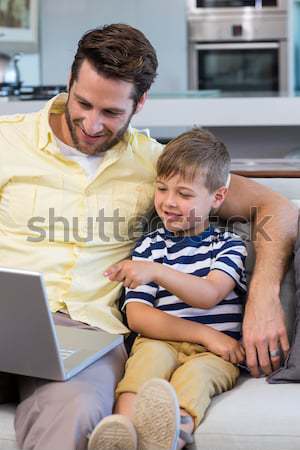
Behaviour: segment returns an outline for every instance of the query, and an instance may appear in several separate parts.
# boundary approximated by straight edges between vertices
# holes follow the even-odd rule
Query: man
[[[142,33],[127,25],[117,24],[90,31],[80,40],[71,71],[68,94],[53,98],[40,113],[0,118],[0,245],[1,249],[0,266],[36,269],[44,273],[51,309],[58,323],[80,327],[97,327],[113,333],[126,333],[127,329],[122,323],[117,304],[121,289],[119,283],[109,283],[102,273],[108,266],[127,257],[134,243],[135,227],[134,217],[143,217],[151,206],[155,176],[155,165],[162,148],[160,144],[130,127],[131,117],[143,108],[147,93],[156,75],[157,61],[154,49]],[[270,358],[269,353],[281,347],[286,353],[288,346],[283,314],[279,300],[279,287],[292,246],[296,230],[297,214],[287,200],[263,187],[242,177],[232,176],[228,196],[220,211],[222,218],[237,216],[250,217],[252,206],[257,207],[252,217],[258,228],[261,220],[268,216],[272,218],[263,229],[271,238],[270,243],[259,235],[256,243],[257,261],[246,310],[244,336],[248,363],[254,376],[258,374],[258,360],[266,374],[279,364],[278,356]],[[67,382],[57,383],[23,377],[18,378],[20,398],[15,420],[17,440],[22,448],[44,450],[58,448],[82,450],[86,448],[89,434],[102,417],[111,413],[114,389],[122,374],[126,356],[123,346],[119,347]]]

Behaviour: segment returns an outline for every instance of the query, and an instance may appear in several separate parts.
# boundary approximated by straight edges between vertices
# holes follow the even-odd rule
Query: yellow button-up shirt
[[[113,263],[128,257],[137,235],[137,218],[143,218],[152,205],[153,199],[156,160],[163,149],[159,143],[130,127],[120,142],[106,153],[94,178],[90,181],[81,165],[64,157],[61,153],[49,124],[49,113],[63,113],[66,98],[64,94],[50,100],[42,111],[35,113],[0,117],[0,266],[43,272],[52,313],[66,308],[72,318],[99,327],[112,333],[123,333],[129,331],[122,323],[116,301],[120,296],[121,287],[119,283],[112,283],[103,276],[104,270]]]

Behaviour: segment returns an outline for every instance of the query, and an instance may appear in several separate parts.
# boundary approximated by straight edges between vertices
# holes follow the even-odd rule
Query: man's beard
[[[86,150],[79,142],[76,132],[76,127],[73,122],[68,108],[68,104],[66,104],[65,111],[65,116],[67,125],[73,142],[74,148],[75,148],[83,153],[90,155],[94,155],[106,152],[108,150],[117,144],[123,137],[128,128],[131,119],[133,115],[133,113],[130,115],[127,121],[123,127],[119,129],[115,136],[105,142],[104,143],[94,147],[90,145],[90,148],[93,148],[93,152],[91,153]]]

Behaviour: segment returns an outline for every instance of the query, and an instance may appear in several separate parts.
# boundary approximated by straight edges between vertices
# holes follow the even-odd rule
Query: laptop
[[[52,380],[61,381],[67,380],[88,366],[124,341],[121,335],[113,335],[103,331],[79,329],[74,327],[56,326],[49,308],[42,273],[14,269],[0,268],[0,371]]]

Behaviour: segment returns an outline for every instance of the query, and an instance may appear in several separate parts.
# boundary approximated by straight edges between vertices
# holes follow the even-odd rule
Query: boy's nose
[[[170,194],[168,195],[165,202],[167,206],[174,207],[176,207],[176,199],[175,195],[172,194],[172,193],[168,193]]]

